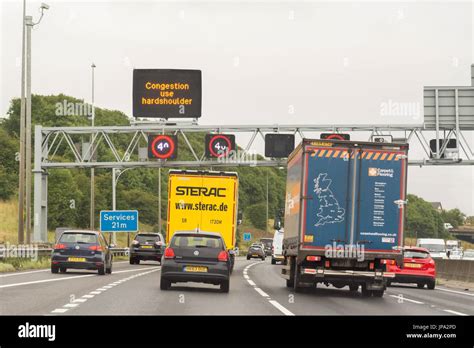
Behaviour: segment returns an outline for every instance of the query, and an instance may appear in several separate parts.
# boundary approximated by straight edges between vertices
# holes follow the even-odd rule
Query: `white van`
[[[275,230],[273,240],[272,252],[272,256],[271,263],[275,264],[279,261],[283,263],[285,262],[285,259],[283,255],[283,247],[284,229],[282,228],[278,230]]]
[[[417,239],[416,246],[425,248],[429,251],[432,258],[441,258],[445,259],[447,258],[445,241],[443,239],[429,238],[419,238],[421,239]]]

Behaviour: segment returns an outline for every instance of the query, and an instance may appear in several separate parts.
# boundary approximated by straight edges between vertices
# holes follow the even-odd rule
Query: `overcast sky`
[[[176,2],[154,1],[47,1],[51,6],[40,25],[33,29],[33,75],[32,92],[38,94],[54,94],[63,93],[90,101],[91,90],[90,71],[91,62],[96,63],[96,105],[110,109],[117,109],[132,115],[132,68],[186,68],[203,70],[203,115],[199,124],[309,124],[422,124],[423,86],[436,85],[470,85],[470,64],[474,63],[473,38],[473,2],[359,2],[209,1]],[[409,167],[408,191],[431,201],[441,201],[445,208],[458,207],[468,214],[474,215],[474,172],[472,167],[424,168]],[[21,19],[22,1],[0,0],[0,116],[6,113],[10,100],[20,95]],[[386,115],[380,106],[394,103],[414,105],[416,111],[406,115]],[[40,2],[28,1],[28,13],[38,19]],[[413,142],[410,158],[421,158],[421,150]]]

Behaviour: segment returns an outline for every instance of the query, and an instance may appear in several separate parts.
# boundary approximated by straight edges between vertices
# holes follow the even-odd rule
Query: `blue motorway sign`
[[[251,233],[247,232],[243,234],[243,237],[244,241],[250,241],[251,239]]]
[[[100,228],[101,232],[138,232],[138,211],[134,210],[118,210],[114,211],[110,210],[104,210],[100,212]]]

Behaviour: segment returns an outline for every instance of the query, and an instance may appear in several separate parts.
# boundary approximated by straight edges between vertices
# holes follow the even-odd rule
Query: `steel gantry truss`
[[[474,165],[474,156],[471,129],[444,129],[435,133],[432,129],[427,129],[422,125],[417,126],[397,125],[236,125],[214,126],[209,125],[156,123],[127,126],[88,127],[35,127],[35,144],[34,181],[35,185],[34,206],[34,241],[47,241],[47,171],[56,168],[166,168],[181,167],[186,168],[248,166],[271,166],[286,167],[286,159],[268,159],[248,155],[257,153],[255,149],[257,137],[264,138],[267,133],[291,133],[300,138],[318,138],[321,132],[341,133],[350,132],[353,140],[370,141],[376,136],[391,135],[396,142],[408,142],[411,146],[418,144],[424,155],[420,158],[409,158],[409,165]],[[194,147],[187,136],[192,133],[226,133],[247,135],[248,141],[233,158],[221,159],[208,159]],[[146,160],[148,134],[175,134],[184,141],[185,146],[192,156],[192,160]],[[444,141],[438,153],[431,154],[429,139],[435,136]],[[448,151],[446,147],[449,139],[456,139],[457,143],[456,153],[450,152],[450,158],[443,158]],[[87,146],[78,146],[83,138],[88,141]],[[100,148],[101,154],[97,156]]]

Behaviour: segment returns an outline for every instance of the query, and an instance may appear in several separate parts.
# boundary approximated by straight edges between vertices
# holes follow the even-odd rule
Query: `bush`
[[[246,214],[253,226],[254,226],[259,229],[266,230],[267,225],[266,216],[266,204],[264,203],[258,203],[247,207],[246,212]]]

